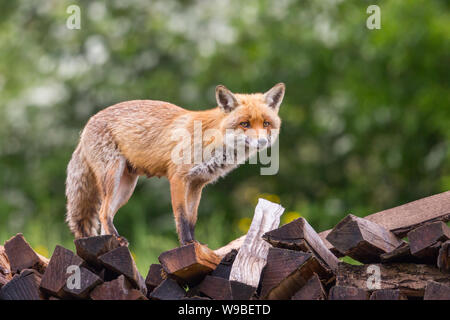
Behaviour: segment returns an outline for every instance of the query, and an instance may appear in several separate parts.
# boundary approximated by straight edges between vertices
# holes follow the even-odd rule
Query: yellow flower
[[[280,197],[274,194],[262,193],[257,196],[256,201],[257,203],[258,198],[263,198],[269,201],[276,203],[280,203]]]
[[[137,261],[135,253],[132,251],[130,251],[131,254],[134,261],[136,262]]]
[[[248,233],[247,232],[251,224],[251,219],[247,217],[246,217],[239,219],[238,226],[239,230],[244,233]]]
[[[34,248],[34,251],[41,255],[45,257],[48,257],[49,256],[49,252],[47,248],[46,247],[42,245],[39,245]]]
[[[299,212],[293,211],[292,211],[285,213],[282,217],[282,224],[286,224],[295,220],[301,217],[301,214]]]

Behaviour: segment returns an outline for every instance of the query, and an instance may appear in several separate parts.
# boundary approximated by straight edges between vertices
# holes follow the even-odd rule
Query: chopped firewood
[[[120,275],[117,279],[107,282],[97,286],[91,291],[90,296],[91,300],[148,300],[145,296],[141,291],[134,289],[131,284],[124,275]]]
[[[232,267],[230,274],[230,280],[237,281],[248,285],[252,287],[257,287],[260,280],[261,272],[265,265],[270,245],[261,238],[263,234],[278,227],[280,222],[280,217],[285,209],[280,205],[260,198],[256,207],[253,219],[243,244],[239,250]]]
[[[415,263],[423,263],[427,261],[425,260],[412,255],[410,251],[410,247],[409,243],[404,242],[398,247],[392,251],[390,252],[384,253],[380,255],[381,261],[381,262],[386,263],[402,262]]]
[[[40,284],[40,288],[44,291],[52,295],[55,295],[62,298],[68,295],[63,290],[66,284],[66,281],[71,274],[69,267],[72,266],[76,266],[80,267],[85,263],[82,259],[69,250],[57,245],[52,255],[49,263],[43,276]]]
[[[164,279],[163,276],[164,270],[163,270],[161,265],[159,264],[154,264],[150,265],[149,270],[147,276],[145,280],[145,283],[147,287],[147,294],[151,292],[158,286],[159,286]]]
[[[185,297],[181,299],[183,300],[211,300],[210,298],[206,297],[194,296],[190,296],[192,297]]]
[[[44,296],[39,289],[39,284],[41,280],[41,274],[33,269],[24,269],[20,274],[16,274],[8,283],[1,288],[0,293],[0,300],[43,300]]]
[[[408,232],[417,227],[426,223],[436,221],[450,221],[450,191],[449,191],[421,199],[399,206],[372,214],[365,217],[365,219],[378,224],[393,233],[400,238],[405,236]],[[223,256],[232,249],[239,249],[243,243],[246,235],[232,241],[228,244],[214,251],[218,256]],[[332,244],[327,241],[326,237],[333,230],[329,229],[319,233],[320,237],[328,249],[337,256],[343,256],[333,246]]]
[[[246,237],[246,234],[245,234],[236,239],[233,240],[226,245],[222,247],[215,250],[214,251],[215,254],[222,258],[226,256],[229,252],[233,250],[237,250],[237,252],[242,245]]]
[[[401,293],[399,289],[383,289],[379,290],[375,290],[370,297],[370,300],[407,300],[406,296]]]
[[[426,223],[436,221],[450,221],[450,191],[449,191],[421,199],[399,206],[369,215],[364,218],[379,225],[392,232],[400,238],[405,236],[410,231]],[[324,240],[331,231],[332,230],[327,230],[319,233],[319,236]],[[324,241],[326,246],[333,251],[333,246],[328,241]]]
[[[426,286],[424,296],[424,300],[450,300],[450,285],[436,282],[434,281],[429,281]]]
[[[327,248],[322,240],[316,232],[304,218],[299,218],[277,229],[268,232],[263,235],[263,238],[275,247],[297,250],[314,253],[317,258],[326,265],[329,269],[336,270],[339,261],[335,255]]]
[[[441,248],[440,248],[437,261],[437,265],[439,269],[443,272],[450,272],[450,240],[442,244]]]
[[[232,294],[233,299],[236,300],[250,300],[255,296],[257,288],[240,282],[231,280],[230,283]]]
[[[367,288],[367,281],[370,276],[372,280],[374,276],[373,270],[374,266],[379,267],[380,271],[379,275],[381,280],[377,289],[399,289],[401,293],[409,297],[418,297],[423,296],[427,281],[435,281],[450,284],[450,278],[447,274],[440,271],[435,267],[428,265],[405,263],[379,264],[363,265],[352,265],[344,263],[340,263],[336,277],[336,284],[340,286],[348,286],[362,288]],[[367,267],[371,267],[370,271]]]
[[[170,275],[182,284],[186,284],[193,285],[197,284],[220,263],[220,259],[214,252],[204,245],[197,242],[195,242],[163,253],[159,256],[159,260],[165,272]]]
[[[49,261],[48,259],[36,253],[31,247],[25,239],[21,233],[20,233],[6,241],[4,246],[5,252],[8,257],[9,262],[10,266],[10,270],[15,274],[25,269],[34,269],[41,273],[44,273]]]
[[[87,269],[81,266],[79,273],[79,283],[76,282],[75,278],[73,282],[68,279],[64,288],[64,291],[69,295],[76,298],[81,299],[87,299],[91,290],[95,287],[103,282],[101,278],[94,273]]]
[[[261,298],[274,300],[281,299],[290,299],[311,277],[315,273],[322,277],[329,277],[328,272],[313,254],[292,250],[276,248],[270,248],[266,264],[261,281]]]
[[[368,300],[369,296],[368,292],[363,289],[354,287],[342,286],[337,285],[333,287],[330,290],[328,298],[330,300]]]
[[[92,270],[89,267],[88,269],[95,272],[102,280],[104,282],[108,282],[117,279],[120,274],[111,270],[108,268],[103,267],[100,271]]]
[[[0,246],[0,288],[12,279],[12,275],[7,255],[6,256],[5,250],[3,246]]]
[[[367,216],[366,219],[379,224],[400,237],[404,236],[410,231],[426,223],[437,221],[450,221],[450,191],[449,191],[414,201],[400,206]]]
[[[77,255],[83,259],[88,263],[93,266],[97,268],[101,267],[102,265],[100,261],[98,261],[98,257],[121,246],[117,238],[113,235],[101,235],[91,237],[79,238],[74,240]]]
[[[450,239],[450,228],[443,222],[439,221],[437,222],[429,223],[415,229],[409,232],[407,236],[409,241],[411,253],[418,257],[427,258],[431,261],[435,262],[439,252],[440,243]]]
[[[148,296],[152,299],[157,300],[179,300],[184,298],[186,294],[185,290],[181,287],[179,285],[175,280],[168,278],[163,281],[159,286],[154,289],[152,293]]]
[[[234,249],[224,256],[218,265],[215,270],[212,271],[211,275],[216,277],[220,277],[225,279],[229,279],[230,274],[233,263],[238,252],[238,251]]]
[[[375,223],[369,221],[365,219],[357,217],[353,215],[348,215],[328,234],[327,239],[333,246],[343,254],[361,262],[368,263],[380,261],[380,255],[384,253],[392,251],[401,245],[402,241],[389,231]]]
[[[204,280],[197,286],[196,290],[212,299],[217,300],[232,300],[232,295],[230,281],[226,279],[218,277],[210,276],[206,276]]]
[[[148,292],[145,283],[145,281],[139,272],[136,265],[134,260],[128,247],[124,246],[121,246],[98,257],[98,259],[104,266],[112,271],[125,276],[130,282],[134,287],[142,291],[144,295]]]
[[[317,274],[313,274],[313,275],[299,291],[292,296],[291,300],[325,300],[326,298],[326,293],[320,280]]]

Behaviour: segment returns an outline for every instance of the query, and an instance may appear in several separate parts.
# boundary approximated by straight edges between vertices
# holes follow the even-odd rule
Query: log
[[[407,300],[406,296],[401,293],[400,290],[396,289],[379,289],[381,290],[376,290],[371,294],[370,299],[371,300]]]
[[[197,286],[196,290],[202,294],[212,299],[217,300],[233,300],[230,282],[229,280],[219,277],[210,276],[206,276],[204,280]]]
[[[232,294],[233,299],[236,300],[249,300],[253,299],[256,294],[256,288],[252,286],[236,281],[231,280],[230,283]]]
[[[88,299],[91,290],[98,285],[102,284],[103,280],[97,275],[86,268],[82,267],[80,269],[80,284],[78,288],[72,286],[69,288],[67,281],[63,289],[67,295],[73,297],[77,299]]]
[[[262,270],[265,265],[270,245],[261,238],[263,234],[278,227],[280,222],[280,217],[285,209],[280,205],[263,199],[259,199],[252,222],[243,244],[239,250],[232,267],[230,274],[230,280],[240,282],[255,288],[258,286]]]
[[[224,246],[213,251],[218,256],[222,258],[231,251],[234,250],[239,250],[239,249],[242,245],[243,244],[246,237],[246,234],[236,239],[231,241],[231,242]]]
[[[3,286],[12,279],[12,275],[7,255],[6,256],[5,250],[3,246],[0,246],[0,288]]]
[[[120,275],[117,279],[104,283],[96,287],[91,291],[90,296],[91,300],[148,300],[145,296],[140,290],[134,289],[131,283],[127,279],[124,275]]]
[[[343,254],[349,256],[358,261],[365,263],[379,262],[381,260],[380,255],[391,251],[400,246],[403,242],[397,238],[394,234],[377,224],[350,214],[338,223],[332,231],[328,234],[327,239],[333,246]]]
[[[80,257],[76,256],[73,252],[58,245],[57,245],[55,249],[48,265],[42,278],[40,285],[40,289],[52,295],[62,298],[68,296],[64,290],[67,278],[72,274],[68,271],[68,267],[74,265],[80,267],[84,265],[84,261]]]
[[[445,241],[447,242],[443,243],[439,251],[437,262],[437,265],[439,269],[443,272],[450,272],[450,241]]]
[[[198,292],[207,297],[211,299],[218,300],[249,300],[253,298],[255,294],[256,289],[254,287],[235,281],[231,281],[222,277],[218,277],[209,275],[195,288],[194,293]]]
[[[381,261],[383,263],[405,262],[406,263],[419,263],[423,264],[426,261],[417,257],[412,255],[410,251],[410,244],[405,242],[397,248],[390,252],[384,253],[380,255]]]
[[[385,210],[366,216],[365,219],[378,224],[393,233],[400,238],[404,237],[408,232],[417,227],[426,223],[436,221],[450,221],[450,191],[427,197],[389,209]],[[232,249],[239,249],[245,238],[245,234],[239,238],[232,241],[223,247],[215,250],[216,255],[223,256]],[[332,229],[319,232],[320,237],[328,249],[339,258],[340,254],[326,238]]]
[[[442,283],[440,283],[433,281],[429,281],[426,286],[424,297],[424,300],[450,300],[450,286]]]
[[[313,275],[299,291],[292,296],[291,300],[325,300],[327,296],[327,295],[319,278],[317,274],[313,274]]]
[[[199,300],[211,300],[210,298],[206,297],[195,296],[191,296],[189,297],[185,297],[180,300],[194,300],[192,301]]]
[[[127,246],[121,246],[99,256],[98,259],[102,264],[106,268],[118,274],[124,275],[127,279],[134,287],[138,289],[146,296],[147,290],[145,281],[139,272],[129,249]]]
[[[299,290],[300,290],[313,275],[315,273],[324,278],[329,278],[329,271],[321,264],[313,254],[292,250],[277,248],[270,248],[266,265],[261,280],[261,299],[278,300],[289,299]]]
[[[328,298],[330,300],[368,300],[369,296],[368,292],[365,290],[360,288],[345,286],[335,285],[337,286],[332,287],[330,290]]]
[[[163,267],[159,264],[154,264],[150,265],[149,270],[147,276],[145,280],[145,283],[147,287],[147,294],[148,294],[153,291],[156,287],[160,285],[161,283],[167,276],[162,268]]]
[[[181,283],[182,285],[187,284],[191,286],[197,284],[220,263],[220,259],[214,252],[204,245],[199,244],[198,241],[190,244],[177,248],[171,250],[163,253],[159,256],[159,260],[165,272]]]
[[[410,231],[426,223],[436,221],[450,221],[450,191],[449,191],[427,197],[389,209],[366,216],[365,219],[378,224],[401,238],[405,236]],[[332,229],[319,233],[322,239],[325,239]],[[324,241],[327,247],[332,251],[333,247],[328,241]]]
[[[21,233],[20,233],[6,241],[4,246],[5,252],[8,257],[10,268],[13,274],[18,273],[25,269],[34,269],[41,273],[44,273],[49,261],[48,259],[36,253],[31,247],[25,239]]]
[[[101,268],[102,264],[98,259],[98,257],[119,247],[120,247],[120,244],[116,237],[112,235],[102,235],[90,237],[80,238],[74,240],[77,255],[87,262],[87,263],[95,268]]]
[[[411,231],[407,234],[410,246],[411,253],[415,256],[428,259],[433,262],[436,261],[441,243],[446,241],[450,239],[450,228],[443,222],[439,221],[437,222],[429,223],[415,229]]]
[[[107,268],[103,267],[100,271],[96,271],[95,268],[93,270],[101,279],[103,282],[108,282],[117,279],[120,274],[117,273]],[[90,270],[92,271],[91,268]]]
[[[234,249],[224,256],[218,265],[215,270],[212,271],[211,275],[216,277],[220,277],[225,279],[229,279],[230,274],[233,263],[238,252],[238,251]]]
[[[316,232],[304,218],[299,218],[277,229],[268,232],[263,235],[263,239],[269,242],[272,246],[276,247],[302,251],[307,252],[311,252],[331,270],[336,271],[339,261],[335,255],[327,248],[322,240]]]
[[[1,288],[0,293],[0,300],[43,300],[44,296],[39,289],[39,284],[41,280],[41,274],[33,269],[24,269],[20,274],[16,274],[8,283]]]
[[[446,284],[450,284],[450,277],[446,274],[441,272],[434,266],[419,264],[401,263],[383,264],[361,265],[352,265],[344,263],[340,263],[336,277],[336,284],[340,286],[347,286],[361,288],[367,288],[367,283],[368,277],[372,277],[373,273],[367,271],[368,266],[378,266],[380,269],[380,288],[376,289],[399,289],[402,294],[409,297],[421,297],[424,293],[427,281],[434,281]]]
[[[150,299],[157,300],[178,300],[183,299],[186,295],[185,290],[181,287],[179,285],[174,279],[167,278],[157,287],[149,295]]]

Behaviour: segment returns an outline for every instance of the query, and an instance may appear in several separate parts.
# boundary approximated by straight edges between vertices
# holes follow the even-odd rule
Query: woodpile
[[[279,227],[280,217],[284,210],[281,206],[262,199],[258,203],[252,223],[247,234],[226,246],[214,251],[199,243],[193,243],[162,253],[159,257],[159,264],[152,264],[145,279],[140,274],[128,247],[122,246],[114,236],[106,235],[74,240],[76,253],[57,245],[50,259],[43,257],[35,252],[20,233],[0,245],[0,300],[49,300],[72,299],[113,300],[269,300],[279,299],[302,300],[392,300],[420,299],[431,300],[450,300],[450,228],[447,223],[450,219],[450,192],[446,192],[361,218],[350,214],[340,221],[333,229],[318,234],[303,217]],[[356,260],[359,264],[349,264],[338,258],[346,256]]]

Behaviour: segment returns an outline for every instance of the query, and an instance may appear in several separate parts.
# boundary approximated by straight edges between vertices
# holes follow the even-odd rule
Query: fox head
[[[244,145],[249,148],[260,150],[270,146],[276,139],[280,128],[281,122],[278,112],[284,96],[285,90],[285,84],[279,83],[265,93],[245,94],[235,94],[222,85],[216,86],[216,98],[218,106],[223,113],[223,117],[221,123],[221,129],[225,134],[224,144],[232,148],[240,145]]]

